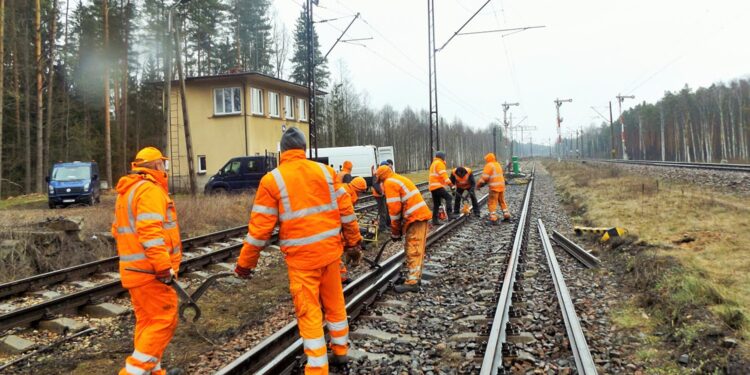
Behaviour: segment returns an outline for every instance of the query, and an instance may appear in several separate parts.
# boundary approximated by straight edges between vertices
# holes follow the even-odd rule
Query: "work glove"
[[[168,268],[160,271],[155,272],[155,278],[159,281],[165,284],[171,284],[175,276],[175,272],[172,268]]]
[[[254,272],[254,270],[252,269],[243,267],[238,264],[237,264],[234,271],[236,277],[238,278],[247,280],[251,278]]]
[[[484,183],[480,181],[480,182],[477,183],[476,186],[477,189],[481,189],[484,185]]]
[[[358,243],[357,245],[350,247],[345,248],[344,255],[344,260],[346,264],[352,266],[358,266],[363,255],[362,250],[362,246]]]

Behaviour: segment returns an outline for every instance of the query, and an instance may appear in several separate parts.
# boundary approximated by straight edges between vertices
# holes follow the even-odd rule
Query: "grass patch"
[[[750,351],[747,317],[750,312],[750,259],[750,250],[745,244],[750,243],[750,204],[745,197],[702,187],[700,183],[656,179],[626,172],[619,167],[600,164],[546,162],[545,167],[554,177],[561,199],[571,213],[573,224],[609,227],[614,225],[626,229],[635,236],[612,244],[604,255],[615,257],[632,288],[640,297],[638,303],[655,321],[658,329],[666,332],[666,341],[691,355],[691,367],[698,366],[701,372],[712,372],[726,363],[728,357],[719,340],[725,335],[741,336],[739,351],[745,359]],[[637,328],[636,316],[616,310],[611,317],[619,327]],[[659,348],[646,345],[643,349],[646,358]]]
[[[47,196],[43,194],[30,194],[28,195],[22,195],[14,197],[10,197],[6,199],[0,201],[0,210],[3,210],[13,208],[25,208],[30,206],[35,208],[42,207],[46,206],[47,202]]]

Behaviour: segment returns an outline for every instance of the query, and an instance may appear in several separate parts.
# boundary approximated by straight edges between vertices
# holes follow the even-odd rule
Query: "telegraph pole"
[[[509,149],[510,154],[508,158],[509,160],[512,159],[512,140],[510,140],[509,125],[507,119],[507,112],[511,106],[519,106],[519,102],[513,103],[509,103],[505,102],[501,104],[503,108],[503,124],[505,128],[506,132],[506,135],[511,143]]]
[[[311,158],[317,158],[318,154],[317,140],[316,115],[316,96],[315,73],[315,49],[314,40],[313,17],[313,4],[317,4],[319,0],[306,0],[306,18],[307,72],[308,100],[308,115],[309,137],[309,153]]]
[[[614,129],[612,111],[612,104],[610,100],[609,102],[609,114],[610,128],[611,152],[610,150],[611,155],[611,159],[615,159],[616,156],[615,143]]]
[[[433,158],[433,153],[439,149],[439,120],[437,96],[436,61],[436,54],[437,50],[435,36],[435,21],[434,12],[435,14],[434,0],[428,0],[428,46],[429,52],[428,57],[429,73],[428,71],[429,79],[428,89],[429,91],[429,135],[430,139],[429,141],[428,162]]]
[[[628,160],[628,156],[626,146],[626,137],[623,117],[622,112],[622,102],[626,99],[634,99],[635,95],[625,96],[618,94],[616,97],[618,101],[619,115],[619,120],[621,127],[621,132],[622,154],[623,160]]]
[[[664,113],[663,102],[660,106],[660,122],[661,144],[661,160],[665,162],[665,145],[664,132],[665,122]]]
[[[561,148],[560,150],[562,140],[561,131],[561,124],[563,120],[560,116],[560,108],[563,103],[568,102],[572,102],[572,99],[562,99],[562,100],[558,98],[554,101],[556,105],[557,121],[557,132],[558,138],[557,142],[558,146],[558,162],[561,158]]]

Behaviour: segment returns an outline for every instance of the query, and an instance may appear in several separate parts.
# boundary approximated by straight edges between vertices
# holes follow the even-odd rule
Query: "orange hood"
[[[384,166],[380,166],[376,171],[376,176],[378,180],[378,181],[382,182],[391,177],[394,173],[392,169],[389,166],[385,165]]]
[[[116,190],[119,194],[124,194],[128,192],[133,185],[143,180],[149,180],[160,186],[167,192],[168,188],[167,182],[166,173],[146,168],[137,167],[132,170],[130,174],[122,177],[117,183]]]
[[[488,163],[492,162],[496,162],[496,158],[494,153],[489,153],[485,155],[484,160]]]
[[[305,150],[299,149],[293,149],[282,152],[281,155],[280,160],[280,164],[291,161],[298,160],[306,159],[306,155]]]

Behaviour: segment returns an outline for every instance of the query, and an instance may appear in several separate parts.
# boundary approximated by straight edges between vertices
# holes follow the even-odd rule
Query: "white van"
[[[372,176],[379,163],[377,146],[368,145],[366,146],[358,146],[318,148],[318,158],[327,157],[329,165],[337,172],[340,170],[346,160],[351,161],[353,165],[352,173],[352,177],[364,177],[370,187],[372,183]]]
[[[380,162],[385,161],[390,159],[394,162],[393,169],[394,171],[398,170],[396,169],[395,160],[394,147],[392,146],[385,146],[381,147],[378,147],[377,152],[378,150],[378,159]]]

